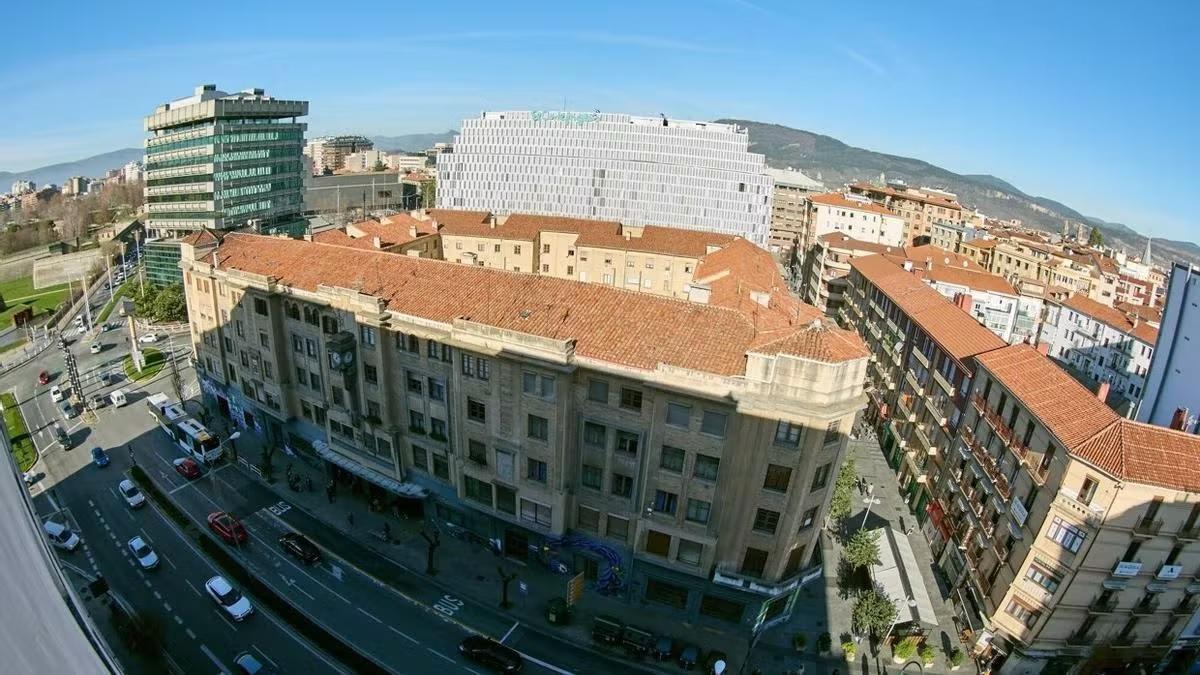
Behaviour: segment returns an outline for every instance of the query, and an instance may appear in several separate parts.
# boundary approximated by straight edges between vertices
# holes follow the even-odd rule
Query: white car
[[[158,335],[152,333],[143,335],[138,338],[139,342],[144,343],[156,343],[159,339]]]
[[[59,386],[56,385],[51,387],[50,392],[50,396],[53,402],[57,403],[63,401],[65,397],[62,391]]]
[[[128,547],[142,570],[148,570],[156,568],[159,563],[159,559],[155,551],[140,536],[136,536],[128,542]]]
[[[118,490],[130,508],[139,508],[145,504],[145,497],[138,489],[131,480],[126,479],[119,482]]]
[[[91,354],[99,354],[102,349],[102,345],[98,342],[94,342],[90,344],[89,350]]]
[[[209,596],[235,621],[241,621],[253,612],[253,608],[249,600],[231,586],[223,576],[215,576],[206,581],[205,586]]]

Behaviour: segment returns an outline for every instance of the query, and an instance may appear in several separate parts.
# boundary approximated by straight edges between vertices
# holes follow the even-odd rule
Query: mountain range
[[[1144,250],[1146,237],[1130,226],[1084,215],[1078,211],[1047,197],[1029,195],[1001,178],[984,174],[959,174],[918,159],[876,152],[851,146],[831,137],[785,126],[740,119],[722,119],[716,121],[742,126],[748,130],[751,151],[763,154],[771,167],[799,169],[834,190],[846,183],[864,180],[877,181],[882,174],[888,180],[899,179],[910,185],[941,188],[957,194],[962,204],[978,209],[990,217],[1000,219],[1018,219],[1027,226],[1060,234],[1067,223],[1073,232],[1077,223],[1099,228],[1107,245],[1138,255]],[[1200,247],[1196,243],[1154,238],[1152,245],[1152,257],[1161,264],[1176,260],[1200,265]]]
[[[910,185],[936,187],[954,192],[964,205],[978,209],[990,217],[1001,219],[1018,219],[1030,227],[1061,233],[1065,222],[1073,229],[1077,223],[1099,228],[1108,244],[1137,255],[1144,249],[1146,237],[1130,226],[1088,216],[1048,197],[1029,195],[1001,178],[985,174],[959,174],[918,159],[876,152],[851,146],[829,136],[775,124],[736,119],[722,119],[717,122],[736,124],[748,130],[751,150],[765,155],[768,164],[775,167],[801,169],[833,190],[845,183],[862,180],[899,179]],[[125,148],[75,161],[56,164],[26,171],[0,172],[0,190],[5,190],[15,179],[34,180],[40,185],[51,183],[60,184],[71,176],[102,176],[105,171],[144,157],[141,148]],[[378,150],[421,152],[439,142],[451,142],[456,131],[370,137]],[[1153,239],[1153,255],[1160,264],[1175,260],[1200,264],[1200,246],[1193,242]]]

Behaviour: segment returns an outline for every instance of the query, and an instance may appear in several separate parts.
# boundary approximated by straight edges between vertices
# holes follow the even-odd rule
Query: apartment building
[[[832,192],[809,196],[808,229],[803,238],[806,250],[811,248],[817,237],[832,233],[841,233],[858,240],[898,247],[905,246],[909,240],[905,236],[905,222],[900,216],[862,196],[846,193]]]
[[[980,230],[965,222],[957,222],[948,220],[938,219],[929,224],[929,230],[930,244],[942,249],[954,252],[960,252],[960,248],[964,242],[969,242],[980,236]]]
[[[1196,415],[1200,412],[1200,369],[1196,360],[1196,345],[1200,344],[1200,312],[1197,299],[1200,295],[1200,271],[1188,264],[1174,263],[1171,269],[1158,337],[1136,416],[1139,421],[1200,433]]]
[[[959,611],[961,635],[986,667],[998,673],[1061,672],[1086,661],[1092,669],[1153,667],[1198,606],[1194,597],[1200,590],[1194,566],[1200,534],[1200,472],[1194,467],[1200,440],[1191,435],[1123,419],[1037,349],[1025,344],[1007,345],[932,290],[878,255],[854,260],[841,320],[859,330],[871,351],[868,419],[877,424],[885,451]]]
[[[999,241],[992,238],[976,238],[969,241],[965,240],[959,243],[957,250],[958,253],[978,264],[982,268],[990,271],[995,248]]]
[[[801,278],[801,296],[805,301],[830,316],[837,316],[841,308],[846,284],[846,278],[850,270],[850,261],[856,258],[888,252],[893,248],[889,246],[873,242],[862,241],[838,232],[833,232],[816,237],[816,242],[804,256]]]
[[[890,183],[883,187],[861,182],[850,185],[850,192],[856,194],[865,196],[900,216],[904,220],[903,245],[917,245],[929,243],[930,229],[933,223],[940,221],[955,223],[963,223],[963,208],[952,193],[924,187],[918,189],[906,186],[901,183]]]
[[[763,155],[749,152],[748,131],[735,125],[595,112],[539,111],[486,111],[476,118],[464,119],[451,153],[438,154],[437,206],[445,208],[612,220],[635,226],[668,223],[675,227],[741,236],[764,248],[768,245],[771,211],[772,186]]]
[[[774,185],[772,193],[769,241],[768,249],[790,267],[794,264],[798,265],[800,261],[792,259],[802,257],[806,249],[803,246],[808,219],[808,196],[825,191],[822,183],[809,177],[799,170],[767,168],[765,173],[772,178]]]
[[[334,173],[344,168],[345,157],[352,154],[372,150],[374,146],[372,141],[364,136],[349,135],[325,136],[311,139],[304,147],[302,154],[310,159],[312,175],[317,176]]]
[[[1094,384],[1107,384],[1106,391],[1112,398],[1109,405],[1124,410],[1142,397],[1159,330],[1135,313],[1128,314],[1079,294],[1073,294],[1063,301],[1048,301],[1038,341],[1047,345],[1049,355],[1068,366]]]
[[[206,231],[185,241],[183,264],[197,369],[204,393],[239,425],[362,478],[383,501],[418,502],[426,517],[474,532],[513,559],[584,572],[590,589],[625,592],[640,607],[674,613],[697,625],[741,625],[749,632],[789,618],[803,581],[821,576],[810,569],[847,434],[862,404],[867,352],[861,340],[783,293],[761,302],[737,283],[715,284],[707,305],[566,279],[290,239],[231,233],[219,239]],[[725,280],[739,276],[739,265],[728,264]]]

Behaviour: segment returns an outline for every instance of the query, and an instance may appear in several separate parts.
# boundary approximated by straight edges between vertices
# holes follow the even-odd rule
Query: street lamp
[[[862,501],[866,506],[866,510],[864,514],[862,525],[860,525],[860,530],[864,527],[869,516],[873,505],[882,503],[880,499],[874,497],[875,484],[870,483],[867,492],[867,497]]]

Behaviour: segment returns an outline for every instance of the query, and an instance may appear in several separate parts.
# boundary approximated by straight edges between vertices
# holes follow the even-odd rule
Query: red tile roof
[[[729,307],[699,304],[594,284],[303,241],[238,233],[229,235],[217,250],[219,267],[270,276],[283,285],[311,291],[321,285],[346,287],[384,300],[389,310],[444,323],[460,318],[490,326],[558,340],[574,340],[577,355],[650,371],[661,364],[730,376],[745,375],[746,353],[757,347],[772,348],[777,352],[815,360],[866,358],[865,345],[855,352],[853,345],[862,343],[855,333],[832,327],[814,333],[810,316],[797,317],[787,331],[773,324],[770,331],[757,328],[754,306]]]
[[[1097,467],[1127,481],[1200,493],[1200,437],[1188,433],[1120,418],[1080,446],[1075,454]]]
[[[204,228],[186,236],[181,239],[181,243],[196,246],[215,244],[219,242],[219,239],[210,229]]]
[[[1152,346],[1156,343],[1158,331],[1154,327],[1139,319],[1136,325],[1126,314],[1112,307],[1107,306],[1078,293],[1074,293],[1062,302],[1063,306],[1090,317],[1134,338]]]
[[[625,237],[625,231],[636,229],[619,227],[616,231],[603,228],[585,228],[580,233],[575,245],[601,248],[606,248],[698,258],[707,254],[710,248],[726,246],[735,240],[734,236],[710,232],[649,225],[643,228],[640,236]]]
[[[386,247],[409,243],[422,236],[434,234],[438,232],[435,222],[431,220],[421,220],[408,214],[396,214],[379,220],[369,219],[352,223],[346,227],[347,234],[357,239],[362,238],[372,239],[378,236],[381,247]],[[412,234],[415,228],[416,235]]]
[[[824,194],[813,195],[808,198],[811,202],[824,205],[869,212],[899,218],[900,215],[869,200],[862,200],[850,199],[840,192],[833,192]]]
[[[369,238],[353,238],[348,235],[342,229],[331,229],[317,233],[311,237],[314,242],[328,245],[367,250],[376,250],[373,239]]]
[[[868,183],[859,182],[852,184],[853,188],[866,192],[874,192],[886,195],[897,199],[901,199],[923,203],[928,203],[958,209],[962,208],[959,202],[939,195],[924,193],[912,193],[887,187],[876,186]]]
[[[1156,323],[1161,323],[1162,315],[1161,309],[1144,305],[1137,305],[1126,302],[1119,302],[1114,305],[1115,309],[1127,315],[1137,315],[1141,320]]]

